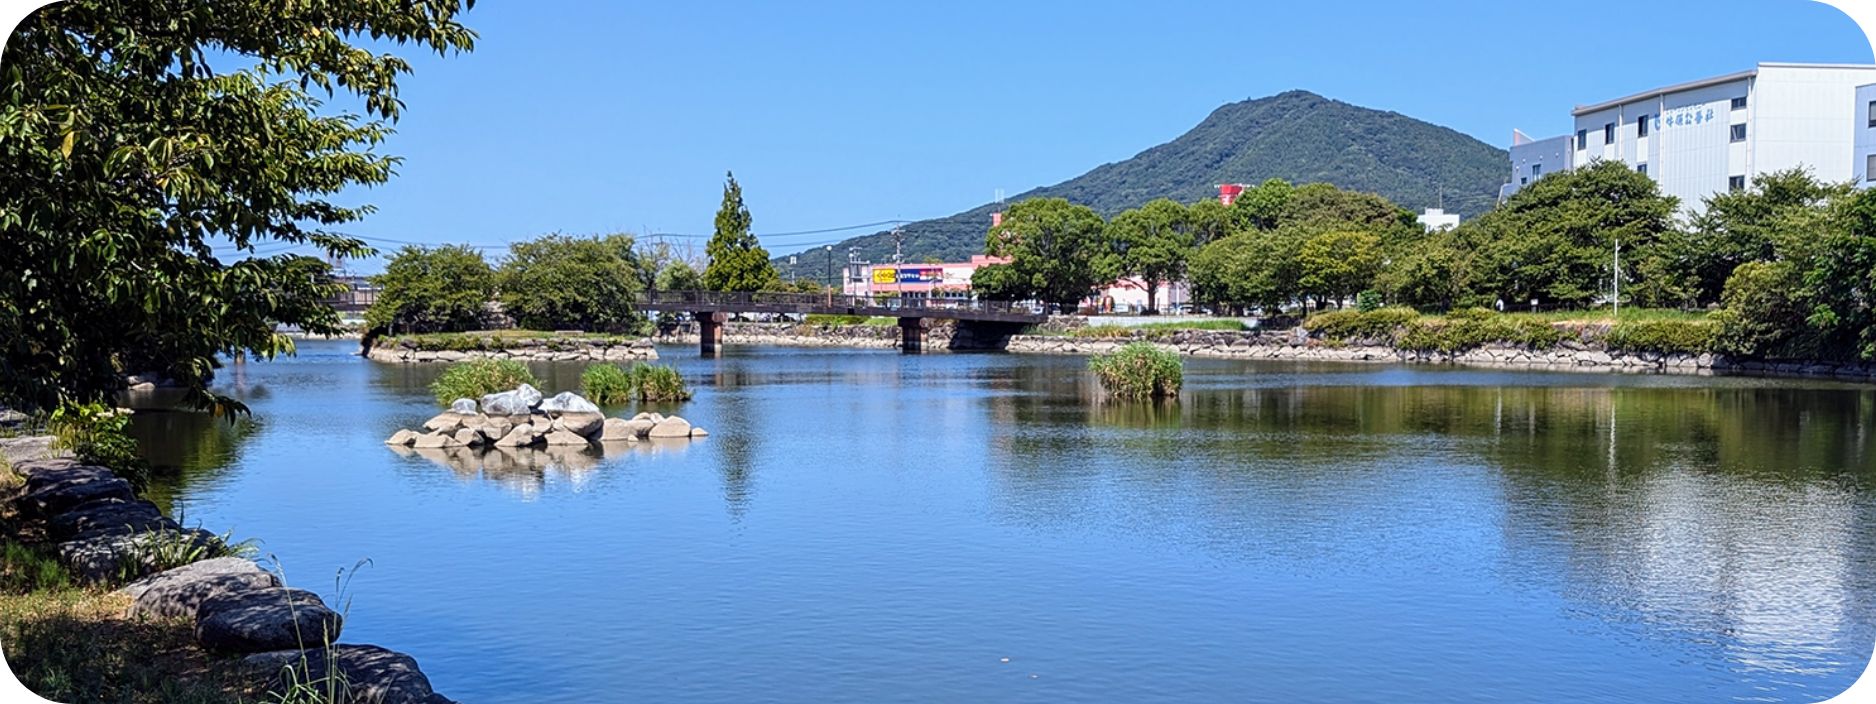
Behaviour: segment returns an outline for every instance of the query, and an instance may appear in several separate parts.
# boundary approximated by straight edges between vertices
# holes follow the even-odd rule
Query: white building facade
[[[1876,82],[1876,65],[1761,63],[1754,69],[1656,89],[1597,104],[1579,106],[1573,111],[1575,132],[1567,136],[1569,153],[1561,158],[1554,156],[1555,139],[1513,146],[1513,178],[1504,189],[1506,196],[1527,184],[1533,175],[1516,173],[1538,161],[1547,172],[1558,159],[1566,169],[1601,160],[1618,161],[1655,179],[1664,194],[1679,197],[1682,207],[1699,210],[1709,194],[1747,188],[1758,175],[1798,167],[1806,168],[1824,182],[1844,182],[1867,177],[1866,158],[1858,158],[1857,142],[1870,117],[1857,89]]]
[[[1858,188],[1868,188],[1876,185],[1876,84],[1858,86],[1856,93],[1856,102],[1859,112],[1855,125],[1854,156],[1852,164],[1856,171],[1856,184]]]

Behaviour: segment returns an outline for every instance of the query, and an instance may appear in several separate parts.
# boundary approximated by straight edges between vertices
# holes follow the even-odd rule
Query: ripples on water
[[[1872,429],[1876,393],[1867,387],[1817,382],[1188,361],[1188,389],[1176,405],[1103,405],[1079,358],[734,348],[714,361],[681,347],[660,350],[699,389],[696,401],[646,409],[680,413],[713,432],[704,440],[576,450],[397,452],[381,439],[436,412],[424,387],[439,369],[372,364],[346,354],[351,344],[309,342],[296,359],[224,370],[220,385],[255,408],[255,419],[232,425],[172,412],[139,414],[136,431],[175,475],[156,494],[189,521],[261,538],[295,582],[334,597],[333,571],[370,557],[354,583],[347,639],[411,651],[445,694],[474,702],[677,701],[1819,701],[1849,686],[1872,653]],[[548,389],[576,388],[579,365],[537,365]]]

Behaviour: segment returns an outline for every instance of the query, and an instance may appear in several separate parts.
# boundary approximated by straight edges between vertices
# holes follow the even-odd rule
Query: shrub
[[[859,325],[868,323],[868,317],[859,315],[809,314],[804,319],[805,324],[813,325],[834,326]]]
[[[515,360],[497,359],[482,359],[453,364],[430,387],[439,403],[445,405],[458,398],[477,399],[485,395],[513,389],[524,383],[534,385],[539,383],[525,365]]]
[[[627,369],[614,364],[592,365],[581,374],[582,392],[587,399],[600,404],[621,404],[630,401],[681,401],[690,399],[693,394],[683,381],[681,375],[672,367],[637,362]]]
[[[1698,354],[1713,351],[1718,331],[1715,324],[1705,321],[1654,320],[1619,323],[1612,328],[1606,338],[1607,345],[1613,349],[1643,352],[1689,354]]]
[[[1146,342],[1134,342],[1126,345],[1111,353],[1097,355],[1090,359],[1089,365],[1106,391],[1115,398],[1130,400],[1142,400],[1177,396],[1182,384],[1183,377],[1182,362],[1177,354]]]
[[[62,405],[52,413],[48,422],[48,429],[56,438],[55,445],[68,450],[81,461],[109,468],[138,488],[142,488],[148,477],[149,466],[140,455],[137,441],[129,435],[130,415],[100,403]]]
[[[632,381],[632,386],[639,401],[680,401],[689,400],[693,394],[675,368],[638,362],[633,364],[629,371]]]
[[[634,392],[632,375],[618,365],[612,364],[602,364],[586,367],[581,376],[582,395],[594,403],[611,405],[624,403],[634,398]]]
[[[1316,314],[1305,321],[1303,326],[1318,337],[1334,340],[1365,339],[1377,339],[1390,337],[1399,329],[1418,319],[1419,314],[1410,307],[1388,307],[1366,312],[1344,310]]]
[[[1495,318],[1497,314],[1493,310],[1482,307],[1457,308],[1444,315],[1449,321],[1483,321]]]
[[[1365,290],[1357,294],[1355,301],[1357,311],[1364,313],[1371,312],[1380,309],[1383,305],[1381,297],[1378,291],[1371,290]]]
[[[1108,324],[1102,324],[1070,329],[1067,333],[1069,337],[1085,339],[1117,339],[1132,338],[1133,330],[1123,326]]]
[[[1249,328],[1243,321],[1233,319],[1211,320],[1170,321],[1143,324],[1135,327],[1136,330],[1157,331],[1173,331],[1194,330],[1217,331],[1243,331]]]
[[[1404,328],[1395,345],[1402,349],[1426,352],[1459,353],[1491,343],[1511,344],[1531,349],[1543,349],[1555,346],[1568,336],[1568,332],[1540,320],[1515,319],[1488,313],[1487,317],[1475,317],[1471,313],[1455,318],[1449,315],[1445,321],[1429,320],[1415,321]]]

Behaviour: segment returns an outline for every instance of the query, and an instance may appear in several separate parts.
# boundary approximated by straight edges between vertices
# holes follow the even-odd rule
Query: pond
[[[478,459],[393,451],[382,439],[439,411],[426,388],[440,367],[381,365],[351,355],[357,343],[309,341],[297,357],[225,368],[217,388],[250,404],[254,418],[231,425],[184,413],[139,413],[135,431],[166,472],[153,497],[188,523],[259,539],[293,583],[350,605],[344,641],[377,643],[415,655],[440,692],[465,702],[1060,701],[1500,702],[1505,701],[1818,701],[1841,692],[1863,671],[1876,644],[1876,388],[1832,382],[1188,360],[1186,393],[1169,406],[1101,404],[1083,358],[732,347],[715,360],[682,346],[659,350],[698,390],[693,402],[655,407],[710,429],[709,438],[626,449]],[[576,389],[581,364],[538,364],[547,392]]]

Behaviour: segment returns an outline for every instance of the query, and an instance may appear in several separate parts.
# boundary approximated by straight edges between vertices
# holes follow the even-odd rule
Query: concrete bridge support
[[[723,340],[723,325],[728,319],[728,314],[724,312],[696,312],[694,317],[698,324],[700,347],[701,356],[708,357],[716,356]]]
[[[930,319],[919,317],[899,317],[898,323],[902,333],[902,352],[906,354],[920,354],[923,350],[926,333],[932,326]]]

